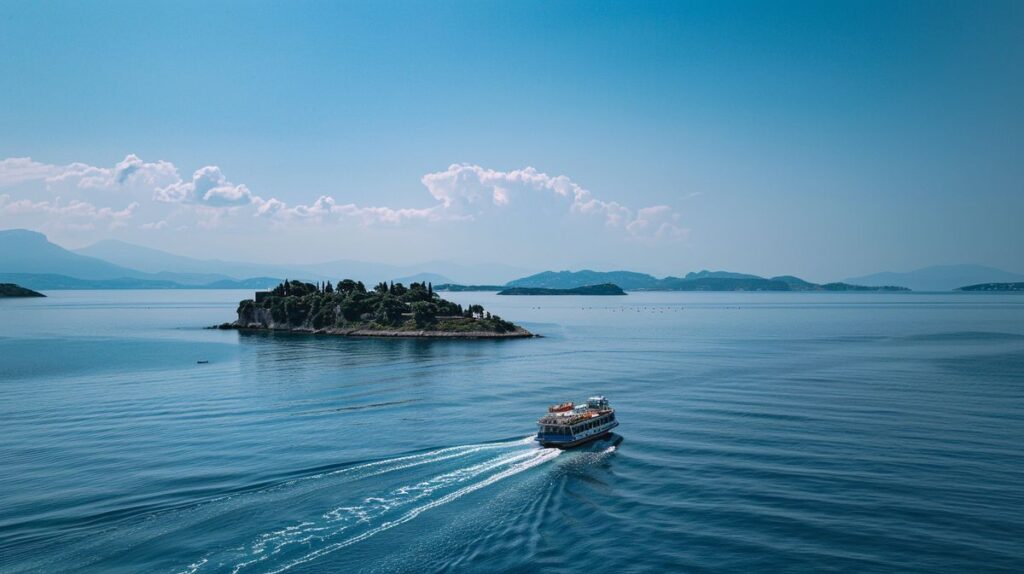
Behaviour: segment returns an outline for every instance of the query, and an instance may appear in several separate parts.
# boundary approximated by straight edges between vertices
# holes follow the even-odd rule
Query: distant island
[[[451,283],[444,283],[436,286],[434,291],[461,292],[494,292],[503,290],[507,287],[499,285],[463,285]]]
[[[45,297],[45,295],[36,291],[22,287],[13,283],[0,283],[0,297]]]
[[[738,291],[881,292],[977,290],[1014,290],[1001,287],[974,287],[987,284],[1010,284],[1024,282],[1024,274],[973,264],[931,266],[908,272],[883,272],[819,284],[790,275],[763,277],[755,274],[705,270],[658,278],[650,274],[624,270],[612,271],[576,270],[546,271],[508,280],[525,270],[495,263],[470,265],[439,261],[404,266],[348,260],[337,260],[306,264],[269,264],[194,258],[113,240],[105,240],[91,246],[71,251],[49,241],[44,234],[24,229],[0,230],[0,283],[13,283],[33,290],[94,289],[268,289],[281,283],[281,277],[302,276],[321,281],[341,275],[369,283],[381,277],[401,284],[432,282],[435,291],[497,292],[514,287],[568,289],[611,283],[627,291]]]
[[[616,295],[624,293],[602,292],[609,284],[619,290],[646,291],[708,291],[835,292],[855,291],[860,292],[905,292],[911,290],[900,286],[866,286],[840,282],[817,284],[789,275],[766,278],[755,275],[722,271],[709,271],[691,272],[682,277],[667,277],[660,279],[647,274],[625,271],[602,272],[587,270],[576,271],[544,272],[512,281],[503,286],[446,284],[439,286],[438,290],[453,291],[497,291],[499,295]]]
[[[966,291],[971,292],[980,291],[1011,292],[1024,291],[1024,282],[1010,282],[1008,283],[985,283],[966,286],[955,289],[958,291]]]
[[[402,284],[381,282],[369,291],[361,282],[346,279],[333,286],[330,282],[316,284],[287,280],[269,291],[257,292],[255,298],[241,301],[237,309],[238,320],[218,326],[224,329],[285,331],[351,336],[450,338],[518,338],[535,336],[529,331],[488,312],[480,305],[463,306],[443,299],[434,292],[431,284],[415,282],[406,287]]]
[[[618,296],[627,294],[619,286],[609,283],[602,284],[565,289],[545,288],[515,287],[504,289],[496,294],[500,295],[571,295],[604,296]]]

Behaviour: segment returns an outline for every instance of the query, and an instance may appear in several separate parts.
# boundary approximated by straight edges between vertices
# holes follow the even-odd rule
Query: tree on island
[[[361,282],[345,279],[333,285],[329,281],[313,283],[287,280],[272,289],[257,302],[251,299],[240,301],[238,309],[240,327],[254,323],[266,325],[269,321],[284,328],[320,330],[331,329],[361,329],[426,330],[504,333],[517,330],[516,326],[488,312],[480,305],[464,306],[444,299],[434,292],[430,282],[413,282],[407,287],[400,283],[379,283],[369,293]]]

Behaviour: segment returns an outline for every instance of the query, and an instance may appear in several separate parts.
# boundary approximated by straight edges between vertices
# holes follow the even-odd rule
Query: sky
[[[0,3],[0,228],[34,228],[70,249],[112,238],[197,257],[272,262],[307,262],[350,259],[403,264],[434,260],[505,263],[532,269],[627,269],[673,276],[704,268],[830,280],[885,270],[903,271],[936,264],[979,263],[1024,273],[1024,6],[1021,2],[380,2],[97,2]]]

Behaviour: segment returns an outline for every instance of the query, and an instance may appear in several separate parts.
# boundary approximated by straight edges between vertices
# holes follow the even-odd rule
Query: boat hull
[[[609,427],[599,432],[587,436],[572,440],[566,441],[554,441],[543,439],[539,437],[536,439],[542,447],[551,448],[567,449],[577,447],[599,439],[607,438],[611,433],[614,428],[618,426],[618,421],[614,421]]]

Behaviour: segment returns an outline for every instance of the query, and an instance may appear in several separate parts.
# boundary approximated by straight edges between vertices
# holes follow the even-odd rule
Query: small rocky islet
[[[522,338],[536,336],[525,329],[488,312],[480,305],[463,306],[440,297],[429,283],[412,282],[408,287],[400,283],[382,282],[368,290],[362,282],[346,279],[332,285],[330,281],[316,284],[287,279],[269,291],[256,292],[254,298],[243,300],[238,304],[236,321],[219,325],[223,329],[281,331],[364,337],[477,338]]]
[[[45,297],[45,295],[36,291],[21,286],[13,283],[0,283],[0,297]]]

